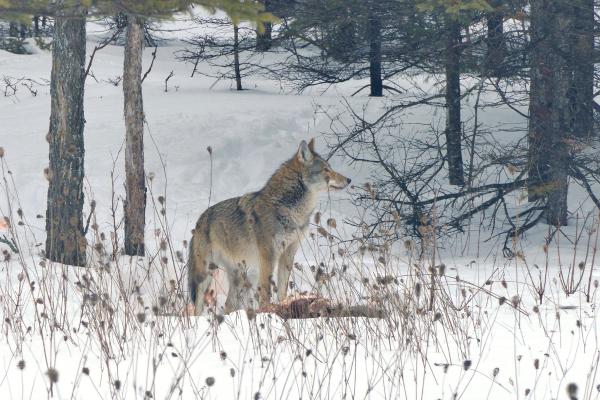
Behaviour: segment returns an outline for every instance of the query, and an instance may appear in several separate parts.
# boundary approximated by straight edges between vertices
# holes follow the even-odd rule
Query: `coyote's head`
[[[297,160],[301,166],[301,173],[305,184],[311,188],[324,191],[331,189],[342,189],[349,185],[352,180],[333,170],[328,162],[315,152],[314,147],[314,138],[308,143],[303,140],[300,145],[296,155]]]

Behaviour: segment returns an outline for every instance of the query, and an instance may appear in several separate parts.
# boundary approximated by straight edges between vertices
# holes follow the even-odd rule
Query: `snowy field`
[[[0,267],[0,399],[70,398],[75,399],[475,399],[600,399],[598,297],[598,211],[582,222],[590,208],[583,196],[568,228],[545,247],[546,225],[539,226],[514,246],[519,251],[513,260],[504,258],[498,241],[484,242],[475,234],[425,246],[422,255],[409,240],[390,249],[364,248],[359,241],[348,241],[356,231],[343,222],[360,214],[349,200],[351,190],[323,196],[319,204],[320,222],[314,222],[296,257],[297,266],[292,275],[298,291],[315,292],[342,304],[365,304],[384,311],[383,318],[321,318],[286,321],[272,314],[233,313],[222,320],[184,315],[186,243],[196,220],[209,204],[260,188],[273,171],[295,152],[300,141],[316,136],[317,148],[326,153],[331,114],[344,113],[346,103],[377,114],[390,99],[369,99],[366,95],[348,96],[365,83],[353,82],[299,95],[279,82],[248,77],[244,92],[236,92],[232,82],[191,75],[192,66],[176,61],[174,53],[183,47],[178,39],[189,31],[169,32],[170,42],[158,48],[156,61],[143,86],[147,125],[145,141],[146,171],[151,178],[147,219],[148,257],[109,259],[112,244],[119,241],[124,178],[122,152],[124,133],[122,86],[110,83],[122,74],[123,47],[109,46],[96,54],[85,92],[85,127],[86,217],[93,199],[97,207],[91,216],[89,270],[52,264],[42,260],[47,183],[43,172],[48,163],[49,86],[42,83],[50,78],[51,53],[38,49],[33,55],[15,55],[0,50],[0,75],[35,79],[37,95],[20,86],[15,96],[0,97],[0,145],[3,149],[0,212],[10,220],[2,233],[15,236],[20,254],[5,252]],[[371,171],[336,155],[331,164],[359,186],[367,182]],[[483,116],[489,124],[524,124],[510,109]],[[439,122],[442,116],[425,112],[412,114],[408,122]],[[88,56],[94,47],[98,25],[89,23]],[[152,49],[144,50],[144,69],[150,64]],[[515,195],[515,209],[524,201]],[[165,92],[165,77],[173,73]],[[315,270],[325,272],[315,281]],[[334,237],[323,237],[323,228]]]

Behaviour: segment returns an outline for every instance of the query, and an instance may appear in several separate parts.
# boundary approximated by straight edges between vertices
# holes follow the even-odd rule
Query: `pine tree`
[[[125,154],[126,198],[124,202],[124,250],[126,255],[144,255],[145,247],[144,242],[146,199],[146,190],[144,166],[144,147],[143,143],[144,117],[142,90],[142,55],[144,44],[144,19],[133,15],[127,15],[126,38],[124,49],[124,66],[123,81],[125,125],[126,129]]]
[[[49,260],[71,265],[86,266],[86,242],[83,226],[82,210],[84,201],[83,190],[84,166],[84,84],[86,31],[85,26],[85,10],[79,7],[56,13],[52,55],[51,90],[51,112],[48,138],[50,150],[50,163],[47,173],[49,183],[47,200],[46,223],[47,236],[45,250],[46,256]]]

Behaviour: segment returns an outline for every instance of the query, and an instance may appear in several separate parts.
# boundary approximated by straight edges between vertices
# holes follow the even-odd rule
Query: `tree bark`
[[[236,85],[236,89],[239,91],[243,90],[241,76],[239,56],[239,29],[238,25],[234,24],[234,69]]]
[[[381,35],[381,20],[374,12],[370,12],[368,20],[369,54],[370,88],[370,96],[377,97],[383,96],[382,70]]]
[[[506,54],[506,44],[504,38],[503,22],[504,16],[500,8],[501,4],[498,0],[490,2],[490,5],[495,8],[487,16],[487,43],[486,68],[488,75],[492,76],[501,77],[503,74],[502,67]]]
[[[272,45],[272,22],[265,22],[263,26],[265,28],[262,32],[257,29],[256,34],[256,50],[260,52],[267,51],[271,49]],[[269,0],[264,0],[264,8],[266,12],[271,12],[270,2]]]
[[[462,148],[461,139],[462,135],[461,116],[461,103],[460,98],[461,94],[460,83],[460,35],[461,31],[459,23],[451,17],[446,16],[447,31],[446,46],[445,51],[446,57],[445,61],[446,91],[445,97],[447,110],[446,119],[446,127],[445,131],[449,177],[450,184],[460,186],[464,185],[464,173],[462,155]]]
[[[39,23],[40,17],[38,16],[34,16],[33,19],[33,27],[34,31],[33,33],[34,37],[38,37],[39,35]]]
[[[567,57],[569,41],[565,34],[568,34],[568,13],[566,9],[566,0],[531,0],[531,40],[532,46],[530,76],[529,165],[529,176],[528,193],[530,201],[542,200],[546,202],[545,217],[547,223],[554,226],[567,225],[567,206],[569,154],[566,139],[570,130],[572,115],[568,94],[571,83],[571,68]]]
[[[12,37],[18,37],[18,24],[15,22],[10,22],[9,25],[9,36]]]
[[[579,138],[587,138],[593,136],[593,120],[594,64],[593,60],[594,42],[594,0],[572,0],[568,3],[572,6],[571,15],[573,31],[569,36],[570,40],[571,57],[570,62],[573,74],[571,88],[569,94],[570,105],[573,111],[571,131],[573,135]]]
[[[132,256],[143,256],[145,252],[144,238],[145,226],[146,192],[144,164],[144,151],[143,142],[144,118],[141,75],[142,71],[142,55],[144,43],[144,20],[138,17],[129,15],[127,19],[127,29],[125,47],[123,80],[124,102],[124,112],[126,132],[125,164],[126,184],[126,199],[124,203],[124,223],[125,227],[124,244],[125,254]]]
[[[50,163],[47,175],[49,182],[46,217],[46,257],[53,261],[72,265],[85,266],[86,242],[83,226],[82,210],[84,201],[83,190],[84,166],[84,81],[86,41],[85,18],[81,16],[56,16],[52,55],[52,65],[50,91],[51,95],[51,112],[48,138]]]

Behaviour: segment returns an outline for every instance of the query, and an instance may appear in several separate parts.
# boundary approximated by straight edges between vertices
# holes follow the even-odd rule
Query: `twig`
[[[151,63],[148,69],[144,74],[141,80],[142,84],[143,83],[145,79],[151,71],[155,60],[156,59],[157,47],[156,45],[155,48],[153,52],[152,53],[152,58]]]
[[[119,35],[122,33],[122,29],[117,29],[110,38],[107,39],[100,44],[95,46],[90,56],[90,58],[84,76],[87,77],[90,73],[90,69],[97,51],[104,49],[107,45],[114,41],[117,37]]]
[[[174,76],[174,72],[172,70],[165,80],[165,90],[163,91],[168,92],[168,80],[172,77]]]

